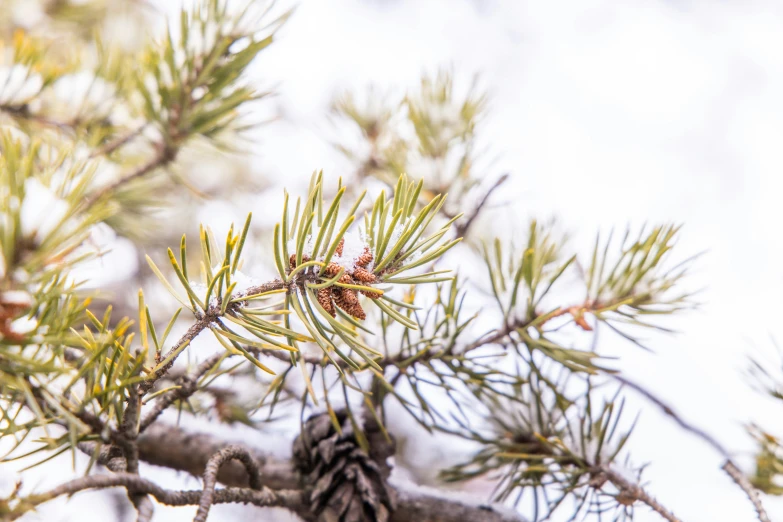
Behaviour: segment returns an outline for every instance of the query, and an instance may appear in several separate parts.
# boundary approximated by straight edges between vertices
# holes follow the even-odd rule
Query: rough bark
[[[139,458],[148,463],[187,472],[196,476],[202,476],[210,458],[231,443],[209,434],[187,432],[180,428],[158,422],[138,437]],[[524,518],[507,510],[489,505],[465,504],[453,499],[441,497],[427,492],[410,491],[406,488],[394,487],[397,499],[397,507],[391,518],[391,522],[407,522],[414,520],[425,522],[525,522]],[[261,485],[274,489],[294,489],[302,487],[299,477],[290,461],[271,456],[256,448],[246,447],[260,468]],[[230,461],[221,466],[217,480],[226,486],[249,487],[249,482],[245,466],[235,461]],[[295,510],[305,517],[307,506]]]

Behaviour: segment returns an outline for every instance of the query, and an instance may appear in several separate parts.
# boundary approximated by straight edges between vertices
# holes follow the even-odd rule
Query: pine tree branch
[[[638,484],[631,482],[618,473],[607,466],[601,466],[594,471],[610,481],[615,486],[626,501],[641,501],[652,509],[667,521],[672,522],[682,522],[673,513],[661,504]]]
[[[240,446],[233,445],[224,448],[212,456],[209,460],[205,469],[203,479],[204,485],[197,513],[192,522],[206,522],[207,517],[214,498],[217,475],[220,468],[223,464],[231,460],[237,460],[243,464],[249,479],[250,488],[254,490],[260,489],[261,485],[260,472],[258,466],[253,459],[248,450]]]
[[[135,474],[125,473],[115,473],[104,475],[92,475],[76,479],[56,487],[49,492],[33,495],[20,499],[20,503],[9,514],[8,520],[15,520],[38,505],[64,495],[71,495],[80,491],[118,487],[151,495],[158,501],[164,504],[173,506],[198,505],[203,495],[203,490],[194,490],[178,491],[166,489]],[[295,511],[306,504],[306,496],[302,490],[282,490],[274,491],[268,488],[255,489],[232,487],[213,491],[211,504],[230,503],[252,504],[261,507],[284,507]]]
[[[137,440],[142,424],[139,420],[142,399],[171,368],[176,360],[176,354],[187,344],[191,342],[205,329],[211,326],[221,315],[221,308],[218,303],[210,306],[206,311],[171,348],[163,358],[168,361],[137,386],[132,387],[120,425],[119,431],[122,435],[122,443],[118,445],[124,454],[126,462],[125,469],[128,473],[138,473],[139,453]],[[137,493],[128,488],[129,497],[138,511],[138,522],[147,522],[152,516],[152,505],[146,495]],[[278,280],[272,282],[247,289],[244,293],[237,295],[239,297],[252,295],[285,287],[285,283]],[[149,414],[143,427],[148,427],[174,400],[167,400]]]
[[[726,459],[721,469],[726,472],[737,485],[745,492],[755,509],[760,522],[770,522],[770,519],[764,508],[758,491],[747,478],[733,461],[727,449],[711,436],[701,429],[694,426],[681,417],[672,408],[643,387],[617,374],[608,374],[611,378],[636,391],[656,405],[667,415],[673,419],[681,428],[695,435],[710,445]]]
[[[722,467],[722,468],[746,494],[756,510],[758,520],[761,522],[772,522],[763,506],[758,490],[753,486],[746,476],[731,460],[727,460]]]
[[[130,182],[144,177],[158,168],[166,165],[175,159],[177,152],[175,147],[164,144],[157,144],[156,149],[156,153],[146,162],[140,165],[122,177],[105,186],[88,196],[84,203],[85,208],[89,208],[104,197],[115,192],[123,186]]]
[[[509,175],[508,173],[504,173],[488,190],[474,209],[471,214],[455,225],[456,237],[465,237],[470,227],[481,212],[494,191],[498,189],[508,179]]]
[[[171,369],[174,364],[176,359],[173,355],[182,348],[184,344],[192,342],[200,333],[214,323],[221,315],[220,305],[216,304],[210,306],[206,312],[186,332],[171,348],[163,357],[163,360],[169,359],[167,363],[157,370],[149,377],[139,385],[139,393],[143,395],[153,388],[156,382],[166,374]],[[243,292],[236,294],[232,299],[240,299],[244,297],[266,292],[283,289],[289,289],[294,282],[284,282],[278,279],[267,283],[249,288]]]
[[[137,128],[97,148],[91,153],[89,157],[92,158],[109,155],[110,154],[130,141],[141,134],[148,125],[145,123]]]
[[[144,432],[162,413],[176,401],[180,401],[185,400],[194,394],[198,389],[197,384],[199,379],[204,375],[210,371],[224,359],[227,355],[223,353],[218,352],[200,363],[196,369],[192,374],[182,376],[177,382],[178,388],[167,392],[162,395],[155,400],[152,410],[144,416],[140,424],[139,432]],[[228,354],[228,358],[232,355]]]
[[[211,457],[229,443],[213,435],[187,432],[175,426],[155,423],[138,438],[140,458],[147,463],[187,472],[197,476],[202,475]],[[436,520],[440,522],[525,522],[524,518],[507,510],[488,505],[469,505],[458,500],[441,497],[421,491],[415,491],[393,486],[397,496],[397,508],[391,518],[391,522],[408,522],[412,520]],[[301,488],[300,479],[290,461],[275,457],[256,449],[245,448],[259,466],[261,487],[287,490]],[[244,466],[234,462],[226,462],[217,472],[217,480],[227,486],[246,488],[249,483],[248,474]],[[303,497],[298,507],[286,506],[301,515],[309,513],[309,500]]]

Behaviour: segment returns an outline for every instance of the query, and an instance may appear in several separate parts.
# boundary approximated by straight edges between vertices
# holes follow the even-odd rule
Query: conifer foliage
[[[47,466],[57,455],[72,454],[74,479],[44,492],[23,483],[0,500],[0,520],[24,518],[55,498],[90,489],[123,488],[138,520],[152,520],[155,503],[198,506],[194,521],[206,521],[213,503],[237,503],[286,508],[306,520],[356,522],[378,520],[543,520],[561,512],[579,519],[632,519],[636,510],[651,509],[670,522],[679,519],[643,486],[642,470],[625,448],[635,424],[623,404],[627,392],[641,393],[673,416],[673,410],[621,376],[621,364],[603,357],[596,335],[600,328],[643,348],[640,331],[665,329],[665,317],[693,306],[692,296],[681,289],[692,262],[675,248],[680,226],[665,224],[599,233],[590,252],[572,252],[555,223],[513,223],[513,237],[493,237],[491,203],[510,176],[492,172],[477,138],[488,101],[476,86],[461,91],[450,72],[425,77],[419,87],[396,100],[372,90],[340,95],[332,105],[336,145],[352,168],[342,176],[316,170],[302,194],[279,193],[276,222],[271,228],[250,218],[271,211],[248,204],[246,220],[219,238],[210,223],[175,226],[166,218],[212,197],[231,197],[223,185],[263,193],[265,184],[222,171],[225,182],[203,191],[188,171],[197,157],[241,157],[240,141],[257,123],[250,114],[268,101],[248,78],[248,66],[267,50],[292,12],[274,5],[198,0],[150,36],[137,30],[142,21],[164,20],[148,2],[53,2],[29,28],[8,13],[0,15],[0,433],[4,460]],[[434,437],[456,437],[470,442],[474,451],[465,461],[439,470],[442,481],[463,482],[482,476],[496,485],[490,504],[469,504],[404,487],[389,478],[395,449],[394,424],[414,422]],[[188,432],[175,424],[182,415],[250,425],[264,438],[264,426],[295,420],[292,463],[250,445],[229,444],[216,436]],[[134,293],[134,311],[118,297],[108,299],[97,269],[118,236],[147,254],[136,281],[121,280],[122,294]],[[749,495],[762,521],[766,516],[755,488],[780,494],[772,479],[782,471],[777,439],[754,430],[764,449],[753,485],[723,451],[726,471]],[[142,461],[202,476],[201,489],[172,491],[140,473]],[[111,33],[117,17],[139,20],[124,41]],[[268,279],[249,277],[268,270]]]

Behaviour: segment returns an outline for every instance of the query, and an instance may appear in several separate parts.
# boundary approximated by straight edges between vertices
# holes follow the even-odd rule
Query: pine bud
[[[369,248],[370,247],[365,246],[363,253],[357,258],[356,263],[358,266],[365,267],[371,262],[373,261],[373,255]]]
[[[296,263],[296,254],[292,254],[289,259],[289,264],[291,269],[292,269],[296,268],[297,264]],[[303,253],[302,258],[302,263],[309,262],[311,259],[309,255]]]
[[[339,264],[334,262],[330,262],[327,266],[322,269],[324,274],[328,276],[333,277],[339,273],[342,268]]]
[[[371,272],[362,267],[356,267],[353,273],[353,278],[357,281],[363,283],[368,284],[376,282],[376,276]]]
[[[328,313],[333,317],[335,317],[336,313],[333,301],[332,300],[332,288],[326,287],[328,288],[322,288],[317,291],[317,298],[318,302],[324,309]]]
[[[351,316],[361,320],[366,319],[366,315],[358,299],[356,292],[350,289],[342,288],[337,287],[333,289],[334,301],[335,304]]]
[[[360,293],[369,298],[374,299],[378,299],[383,295],[380,293],[362,290]]]

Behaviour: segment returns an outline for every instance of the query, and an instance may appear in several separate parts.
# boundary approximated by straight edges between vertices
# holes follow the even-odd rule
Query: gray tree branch
[[[193,505],[199,504],[204,493],[200,490],[178,491],[169,490],[131,473],[114,473],[105,475],[91,475],[73,480],[57,487],[48,492],[22,498],[19,503],[9,515],[8,520],[15,520],[38,505],[63,495],[71,495],[78,492],[93,489],[103,489],[115,487],[122,487],[133,491],[151,495],[161,503],[174,506]],[[282,490],[274,491],[268,488],[254,489],[230,487],[214,491],[211,500],[212,504],[227,503],[238,503],[251,504],[262,507],[273,506],[284,507],[295,511],[305,505],[306,499],[304,492],[299,490]]]
[[[243,465],[248,476],[248,481],[251,489],[258,491],[261,487],[260,469],[247,449],[236,445],[232,445],[224,448],[213,455],[209,460],[206,466],[203,479],[204,483],[202,494],[200,498],[198,510],[192,522],[206,522],[206,520],[214,498],[218,472],[222,465],[229,461],[234,460],[238,461]]]
[[[227,442],[211,435],[187,432],[178,427],[156,423],[138,437],[139,457],[147,463],[187,472],[197,476],[203,473],[211,457],[226,446]],[[410,491],[395,486],[398,507],[392,515],[391,522],[408,522],[412,520],[421,520],[443,522],[525,522],[524,517],[494,505],[473,505],[427,493]],[[262,486],[277,490],[287,490],[300,488],[302,484],[291,462],[267,454],[257,449],[245,448],[259,467]],[[217,474],[217,480],[225,485],[246,488],[249,484],[248,473],[243,465],[232,461],[221,466]],[[298,509],[288,506],[307,520],[309,516],[309,505],[304,496]]]

